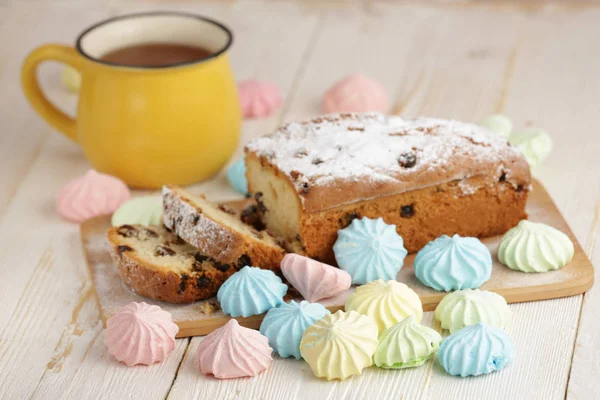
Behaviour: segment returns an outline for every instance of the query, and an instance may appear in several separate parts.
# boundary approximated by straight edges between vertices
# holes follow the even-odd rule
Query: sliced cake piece
[[[190,244],[196,247],[204,254],[224,264],[234,263],[242,257],[248,258],[250,265],[267,269],[276,270],[280,269],[280,263],[285,253],[284,249],[278,245],[274,238],[265,231],[259,231],[241,221],[240,215],[226,207],[208,201],[200,196],[195,196],[178,187],[166,186],[163,189],[163,221],[166,227]]]
[[[143,296],[172,303],[188,303],[215,296],[219,288],[228,277],[250,262],[243,257],[233,263],[220,263],[202,254],[198,250],[164,228],[155,226],[149,227],[138,225],[123,225],[111,228],[108,232],[108,239],[111,246],[111,255],[119,270],[122,280],[137,293]]]

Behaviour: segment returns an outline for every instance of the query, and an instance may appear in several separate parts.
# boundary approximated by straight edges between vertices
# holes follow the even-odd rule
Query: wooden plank
[[[556,125],[565,133],[556,144],[556,148],[565,148],[571,150],[562,152],[559,158],[545,168],[540,174],[554,177],[550,190],[563,193],[563,212],[573,220],[576,227],[582,234],[582,243],[585,243],[585,249],[595,266],[600,265],[599,237],[600,223],[600,181],[598,175],[600,168],[600,160],[597,155],[597,139],[590,133],[589,122],[594,120],[600,106],[597,95],[600,90],[600,82],[596,79],[590,79],[600,67],[600,58],[594,53],[589,53],[589,47],[594,40],[586,35],[598,35],[600,28],[596,22],[600,16],[600,10],[589,10],[585,12],[580,12],[570,18],[556,18],[553,24],[558,40],[554,54],[558,54],[558,48],[568,49],[568,56],[562,55],[559,63],[553,65],[559,78],[548,88],[550,97],[559,93],[563,101],[553,107],[557,114],[552,115],[549,129],[555,129]],[[567,393],[567,399],[583,399],[600,398],[600,359],[598,355],[600,340],[598,333],[600,329],[600,287],[597,283],[584,297],[573,357]],[[541,69],[538,75],[532,77],[532,84],[538,86],[547,72]],[[537,51],[552,52],[551,45],[546,44]],[[568,110],[574,110],[569,113],[563,104],[569,104]],[[568,32],[572,33],[567,37],[561,37]],[[560,167],[568,165],[568,170]]]
[[[600,338],[598,334],[600,327],[600,288],[597,283],[584,297],[577,334],[567,393],[567,399],[585,399],[600,398],[600,385],[599,381],[600,369],[600,359],[597,352],[600,347]],[[595,265],[600,265],[600,199],[596,208],[595,215],[593,219],[594,225],[590,241],[589,253]]]
[[[547,128],[555,142],[555,149],[550,159],[533,173],[543,181],[579,240],[588,250],[591,237],[592,213],[599,199],[597,172],[600,168],[600,163],[593,148],[594,139],[587,133],[589,122],[597,113],[598,103],[596,98],[600,82],[588,79],[597,70],[600,59],[590,56],[589,49],[600,28],[596,22],[599,16],[598,10],[572,10],[566,13],[554,8],[546,8],[530,15],[519,36],[518,54],[514,58],[514,69],[506,94],[504,112],[511,117],[517,128],[530,124]],[[433,384],[428,393],[429,397],[466,395],[489,398],[505,398],[556,399],[564,397],[569,373],[569,364],[573,351],[572,342],[577,329],[581,296],[545,302],[542,307],[532,304],[519,305],[515,310],[515,325],[510,332],[517,346],[517,359],[514,365],[495,377],[485,380],[471,379],[450,381],[442,377],[433,376]],[[593,384],[584,373],[572,375],[571,380],[580,375],[583,384],[577,392],[580,398],[593,398],[592,386],[598,391],[597,383]],[[593,350],[598,348],[589,346],[582,350],[588,360],[594,360]],[[595,364],[581,363],[586,370]],[[597,368],[594,373],[597,381],[598,372]]]
[[[554,138],[555,150],[551,160],[534,172],[543,180],[594,264],[598,265],[600,258],[594,248],[597,241],[600,189],[597,173],[600,169],[596,141],[590,133],[589,122],[594,120],[599,106],[597,94],[600,90],[600,81],[588,78],[594,75],[600,66],[600,59],[589,51],[600,28],[596,22],[600,16],[600,10],[590,9],[562,13],[548,12],[537,18],[533,18],[528,28],[528,38],[522,48],[514,86],[510,89],[511,97],[519,101],[508,101],[506,110],[520,126],[526,123],[543,124]],[[600,291],[597,284],[585,295],[566,397],[576,399],[600,398],[600,363],[596,353],[600,343],[597,333],[599,328],[598,307],[600,300]],[[571,313],[578,316],[580,311],[574,308]],[[569,357],[571,353],[566,352],[560,357]]]
[[[189,344],[189,339],[177,340],[174,352],[162,363],[147,367],[139,366],[131,368],[117,361],[109,354],[103,342],[104,338],[103,326],[99,318],[95,299],[91,294],[84,297],[73,310],[72,319],[59,342],[43,376],[32,397],[34,399],[64,398],[83,399],[119,397],[129,393],[144,399],[164,399],[171,387],[173,376]]]
[[[48,41],[71,41],[75,34],[93,21],[106,16],[106,12],[95,10],[62,10],[50,9],[33,12],[15,5],[10,8],[10,16],[2,26],[2,37],[11,39],[2,41],[2,77],[3,95],[0,108],[3,121],[7,121],[0,145],[3,160],[9,168],[3,168],[0,174],[3,190],[0,195],[0,215],[4,215],[0,229],[3,246],[0,250],[0,290],[3,294],[0,309],[0,392],[9,397],[20,398],[29,397],[43,373],[54,348],[70,317],[69,311],[89,289],[86,270],[81,268],[81,251],[70,238],[76,227],[62,223],[55,215],[53,196],[67,177],[76,172],[83,159],[77,149],[65,139],[56,135],[42,148],[49,130],[27,105],[21,93],[18,79],[21,60],[32,47]],[[41,72],[42,82],[57,81],[57,68]],[[51,86],[59,99],[66,96],[55,84]],[[63,160],[63,168],[57,166],[52,159]],[[37,157],[41,150],[45,155]]]
[[[12,167],[0,169],[0,219],[22,181],[29,171],[40,152],[52,129],[31,109],[22,92],[20,84],[20,68],[23,60],[29,51],[42,44],[52,42],[72,43],[79,32],[94,21],[106,17],[107,12],[92,9],[80,10],[47,8],[42,6],[35,12],[31,12],[31,8],[14,6],[7,6],[1,12],[0,36],[4,38],[0,43],[0,84],[3,94],[0,98],[0,119],[4,121],[3,133],[0,137],[0,156],[5,164]],[[52,98],[70,111],[74,111],[75,97],[60,87],[59,78],[60,68],[55,64],[42,66],[39,73],[43,88],[53,93]],[[78,150],[72,145],[73,152]]]
[[[507,71],[511,71],[511,56],[519,45],[519,33],[524,22],[524,16],[519,13],[504,11],[495,12],[488,8],[478,7],[466,10],[452,8],[444,11],[430,9],[431,14],[426,22],[428,28],[422,30],[423,39],[413,38],[408,62],[400,72],[403,78],[399,84],[394,112],[398,114],[432,116],[469,121],[477,121],[495,111],[501,99],[507,77]],[[423,47],[424,42],[429,44]]]

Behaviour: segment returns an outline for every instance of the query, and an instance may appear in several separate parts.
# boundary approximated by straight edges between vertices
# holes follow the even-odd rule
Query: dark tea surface
[[[166,66],[193,61],[209,56],[212,52],[204,48],[179,44],[159,43],[148,43],[146,44],[139,44],[120,48],[109,52],[100,58],[103,62],[104,61],[127,66],[148,67],[155,67]]]

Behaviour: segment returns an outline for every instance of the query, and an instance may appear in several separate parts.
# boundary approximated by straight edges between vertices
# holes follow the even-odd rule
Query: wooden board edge
[[[594,281],[593,269],[590,273],[576,279],[561,283],[526,287],[510,288],[489,289],[489,291],[497,293],[503,296],[509,304],[553,299],[578,295],[582,294],[589,290],[593,285]],[[444,293],[423,302],[423,311],[434,311],[437,306],[446,293]]]
[[[572,296],[582,294],[591,288],[594,282],[593,270],[591,273],[579,278],[575,280],[569,281],[569,285],[565,287],[564,283],[534,286],[528,288],[527,292],[523,293],[523,288],[491,289],[490,291],[495,292],[503,296],[509,304],[553,299]],[[193,321],[185,321],[177,323],[180,329],[177,338],[206,335],[219,328],[228,322],[230,318],[222,318],[211,320],[208,325],[206,319],[201,327]],[[261,314],[245,318],[235,318],[242,326],[253,329],[259,329],[260,325],[265,314]],[[447,293],[441,293],[434,298],[426,300],[423,304],[423,311],[434,311],[440,301]],[[334,306],[332,307],[327,307],[332,313],[345,308],[342,306]],[[540,298],[535,298],[535,294]]]

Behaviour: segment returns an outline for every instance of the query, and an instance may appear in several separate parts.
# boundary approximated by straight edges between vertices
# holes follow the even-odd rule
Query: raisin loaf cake
[[[258,231],[251,226],[243,223],[240,215],[226,207],[208,201],[200,196],[195,196],[178,187],[166,185],[163,189],[163,221],[164,225],[185,241],[199,249],[202,253],[224,264],[234,263],[242,257],[248,258],[248,265],[274,270],[278,270],[285,251],[266,231]]]
[[[172,303],[188,303],[215,296],[222,283],[232,274],[249,263],[244,257],[231,264],[220,263],[202,254],[195,248],[162,227],[147,227],[139,225],[124,225],[111,228],[108,233],[108,239],[111,246],[111,255],[119,270],[122,280],[137,293],[143,296]]]
[[[337,231],[347,226],[354,218],[365,217],[373,218],[382,217],[388,224],[395,224],[409,252],[416,252],[429,241],[443,234],[483,237],[503,233],[526,217],[525,207],[530,186],[530,173],[528,165],[521,153],[504,139],[481,127],[455,121],[425,118],[409,119],[372,113],[346,113],[327,115],[307,121],[290,123],[269,135],[254,139],[245,148],[248,186],[263,213],[264,222],[270,233],[287,241],[296,239],[300,241],[307,255],[327,263],[335,262],[332,247],[337,237]]]

